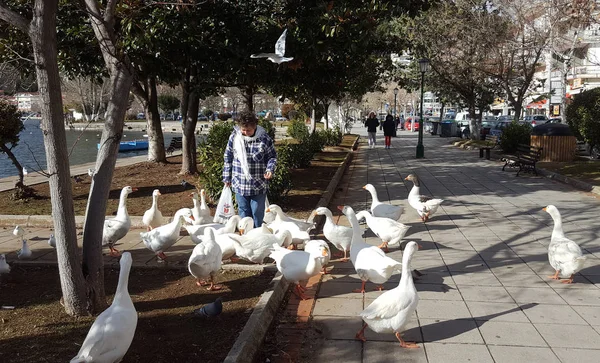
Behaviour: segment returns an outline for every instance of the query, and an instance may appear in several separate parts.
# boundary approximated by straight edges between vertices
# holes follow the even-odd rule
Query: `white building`
[[[17,103],[18,111],[38,111],[34,109],[36,104],[39,104],[39,95],[36,93],[18,93],[14,95],[14,97]]]

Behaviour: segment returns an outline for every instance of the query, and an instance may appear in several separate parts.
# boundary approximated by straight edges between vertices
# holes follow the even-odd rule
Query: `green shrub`
[[[320,132],[314,131],[316,132],[312,133],[306,141],[302,141],[303,143],[308,142],[308,148],[310,149],[311,153],[311,160],[314,155],[315,154],[322,151],[325,145],[326,140],[322,132]]]
[[[307,139],[310,135],[309,131],[304,122],[295,118],[294,120],[290,121],[288,126],[287,133],[290,137],[300,141]]]
[[[343,135],[339,127],[336,126],[334,129],[330,129],[319,131],[319,132],[324,140],[324,145],[327,146],[335,146],[339,145],[342,141],[343,137]]]
[[[292,188],[293,184],[291,178],[290,153],[289,144],[285,143],[277,147],[277,166],[272,178],[269,182],[268,198],[270,203],[278,204],[283,202]]]
[[[516,151],[518,144],[530,144],[531,126],[529,123],[520,123],[513,121],[505,127],[500,138],[500,145],[503,151],[508,153],[512,153]]]
[[[258,123],[258,125],[264,128],[273,141],[275,141],[275,129],[272,123],[268,120],[264,118],[259,118]]]
[[[566,109],[566,120],[571,129],[579,140],[582,140],[591,145],[600,145],[600,88],[596,88],[581,93],[574,96],[572,103]]]
[[[199,182],[205,190],[208,197],[217,202],[223,187],[222,177],[224,158],[223,158],[229,137],[233,130],[234,122],[226,122],[224,123],[216,123],[211,127],[207,136],[204,140],[199,143],[198,152],[198,164],[201,168],[199,178]]]
[[[210,118],[213,114],[214,112],[213,111],[209,109],[205,109],[202,113],[208,118]]]
[[[125,120],[137,120],[137,113],[131,113],[131,112],[126,114]]]

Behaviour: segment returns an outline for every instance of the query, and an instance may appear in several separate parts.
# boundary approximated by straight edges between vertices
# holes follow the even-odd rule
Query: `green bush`
[[[319,132],[324,140],[324,145],[327,146],[335,146],[339,145],[342,141],[343,137],[343,135],[339,127],[336,126],[334,129],[330,129],[319,131]]]
[[[277,166],[272,178],[269,182],[268,198],[270,203],[278,204],[283,202],[292,188],[293,184],[291,178],[290,153],[289,144],[283,144],[277,147]]]
[[[301,141],[304,143],[308,142],[308,147],[310,150],[312,155],[311,156],[311,160],[314,155],[315,154],[322,151],[325,145],[326,140],[322,132],[320,132],[314,131],[316,132],[312,133],[306,141]]]
[[[297,140],[300,141],[307,139],[310,135],[309,131],[304,122],[297,119],[295,119],[289,122],[287,132],[288,136]]]
[[[264,118],[259,118],[258,123],[258,125],[264,128],[273,141],[275,141],[275,129],[272,123],[268,120]]]
[[[520,123],[513,121],[505,127],[500,138],[499,142],[501,147],[504,152],[511,153],[515,152],[518,144],[525,144],[529,145],[530,143],[531,130],[532,128],[529,123]]]
[[[131,113],[131,112],[126,114],[125,120],[136,120],[137,118],[137,113]]]
[[[591,145],[600,145],[600,88],[596,88],[581,93],[574,96],[572,103],[566,109],[566,121],[578,139],[582,140]]]
[[[207,136],[203,141],[199,143],[198,152],[198,163],[201,167],[199,178],[199,182],[205,190],[208,197],[217,202],[223,187],[222,177],[224,158],[223,158],[229,137],[233,130],[234,122],[226,122],[224,123],[216,123],[211,127]]]

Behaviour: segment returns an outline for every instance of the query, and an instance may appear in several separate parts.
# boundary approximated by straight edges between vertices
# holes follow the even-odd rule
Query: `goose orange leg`
[[[401,333],[396,332],[395,335],[399,342],[400,342],[400,346],[404,348],[419,348],[419,346],[414,342],[407,342],[403,340],[400,334]]]
[[[216,285],[214,284],[214,280],[212,276],[210,278],[210,286],[206,289],[209,291],[217,291],[222,289],[222,286]]]
[[[390,252],[389,251],[388,246],[388,242],[385,242],[385,241],[381,243],[378,247],[384,251],[386,253]]]
[[[555,280],[559,280],[559,272],[560,271],[556,270],[555,274],[551,276],[548,276],[548,278]]]
[[[309,298],[309,297],[304,294],[305,288],[303,288],[300,284],[296,284],[295,289],[294,287],[294,292],[301,300],[305,300]]]
[[[561,280],[561,283],[568,284],[574,283],[573,282],[574,275],[573,273],[570,277],[570,278],[563,280]]]
[[[110,251],[109,255],[113,257],[119,257],[121,255],[119,251],[112,246],[109,246]]]
[[[341,262],[348,262],[349,260],[347,256],[347,252],[345,249],[343,255],[344,256],[341,260]]]
[[[355,339],[360,340],[364,342],[366,342],[366,339],[364,335],[364,331],[368,325],[368,324],[365,323],[360,331],[356,334]]]
[[[365,291],[365,287],[366,281],[362,281],[362,284],[361,289],[354,289],[353,292],[359,293],[363,293],[364,295]]]

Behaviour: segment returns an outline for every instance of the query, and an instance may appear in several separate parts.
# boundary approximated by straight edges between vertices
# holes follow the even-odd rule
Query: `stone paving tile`
[[[505,287],[508,292],[514,299],[518,303],[531,303],[554,304],[566,304],[565,300],[550,287],[542,288],[512,287]]]
[[[409,319],[405,328],[405,330],[402,334],[403,339],[406,341],[418,342],[419,343],[423,341],[421,330],[419,327],[419,322],[415,319]],[[377,333],[373,331],[367,327],[365,330],[365,338],[369,341],[379,341],[398,342],[396,337],[394,333]]]
[[[338,298],[331,297],[323,299],[317,299],[316,304],[313,310],[313,315],[316,316],[320,315],[333,316],[355,316],[363,310],[363,303],[360,299],[356,299]]]
[[[458,285],[458,288],[462,296],[465,301],[480,301],[503,302],[514,302],[514,300],[506,290],[504,287],[484,286],[470,286]]]
[[[419,319],[423,336],[424,342],[456,343],[485,344],[474,320],[470,319],[442,320],[444,319]]]
[[[567,287],[563,286],[556,286],[553,290],[571,305],[585,305],[600,306],[600,289],[591,289]],[[580,287],[584,287],[585,285],[581,283]]]
[[[496,277],[505,287],[548,287],[547,282],[539,276],[535,274],[509,273],[498,273],[493,270]]]
[[[494,361],[485,345],[462,344],[425,343],[425,349],[430,363],[460,363],[469,362],[486,363],[488,362],[493,363]]]
[[[600,326],[600,308],[593,306],[571,306],[583,319],[585,319],[588,324],[595,326]]]
[[[452,272],[452,277],[454,281],[457,285],[488,286],[502,286],[499,280],[486,267],[474,272],[468,273],[456,272]]]
[[[553,348],[553,350],[563,363],[598,363],[598,357],[600,354],[600,350],[585,349],[563,348]]]
[[[356,299],[361,299],[363,298],[362,294],[352,292],[352,290],[360,288],[360,283],[352,284],[343,282],[339,283],[334,281],[329,281],[325,283],[322,283],[317,295],[318,298],[329,297],[345,298]],[[367,283],[367,288],[373,288],[373,283]]]
[[[563,323],[578,325],[589,325],[573,308],[567,305],[559,305],[539,304],[523,311],[532,323],[544,323],[565,324]]]
[[[456,286],[445,284],[427,284],[415,283],[415,286],[418,292],[420,300],[446,300],[461,301],[463,300]]]
[[[466,304],[473,318],[477,320],[483,320],[503,322],[520,322],[525,323],[529,322],[526,316],[518,305],[514,303],[488,302],[467,301]]]
[[[447,301],[425,300],[420,300],[417,309],[418,318],[425,318],[430,319],[434,318],[453,319],[469,319],[471,316],[464,301]]]
[[[315,348],[314,355],[311,356],[311,362],[320,363],[358,363],[362,362],[362,342],[349,340],[324,340],[321,345]]]
[[[354,340],[357,333],[362,327],[363,321],[359,316],[347,316],[343,317],[329,316],[314,316],[313,323],[322,330],[325,339],[333,339],[338,340],[342,339],[349,340]]]
[[[536,329],[532,324],[528,323],[501,322],[489,321],[484,321],[478,320],[479,329],[485,340],[486,344],[497,345],[524,346],[531,346],[546,347],[548,346],[540,334],[536,330]]]
[[[405,363],[427,363],[428,361],[424,349],[421,347],[417,349],[407,349],[401,348],[398,342],[368,341],[364,343],[363,350],[363,362],[374,363],[402,362]]]
[[[570,322],[566,321],[561,324],[534,324],[536,328],[551,347],[574,348],[587,348],[600,349],[600,334],[594,330],[591,326],[583,325],[566,325]]]
[[[561,362],[550,348],[534,347],[504,346],[489,345],[488,347],[495,363],[513,363],[517,362],[538,363],[559,363]]]

